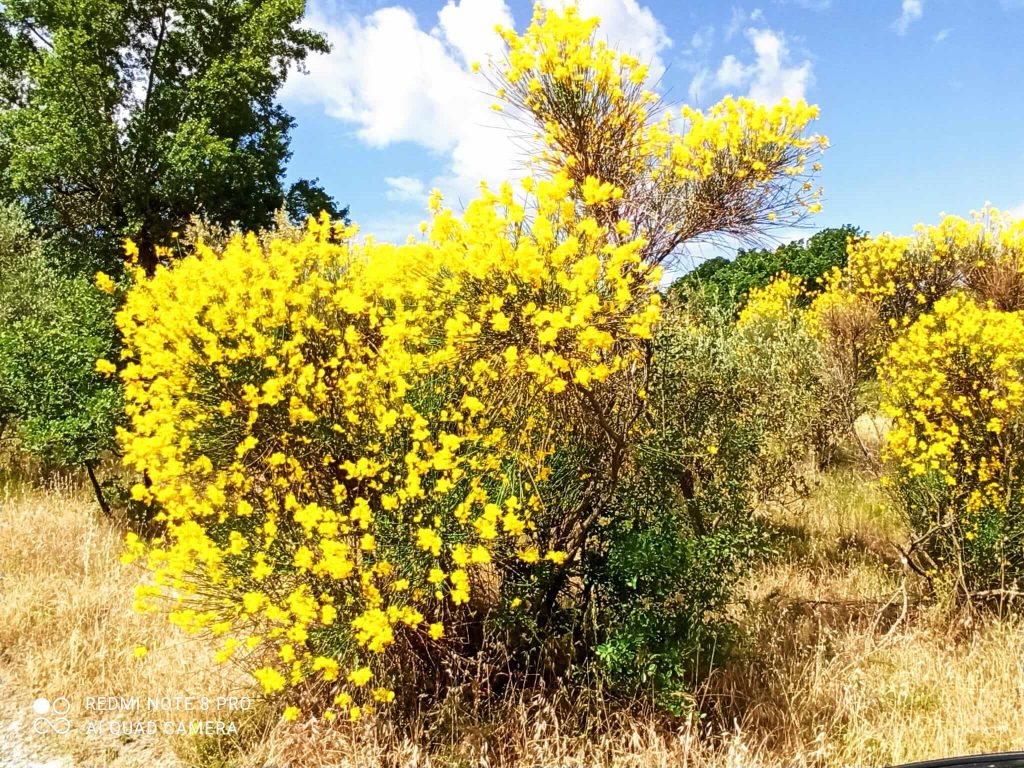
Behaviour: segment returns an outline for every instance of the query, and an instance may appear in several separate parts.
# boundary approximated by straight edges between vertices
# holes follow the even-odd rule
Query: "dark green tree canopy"
[[[306,0],[6,0],[0,11],[0,161],[8,190],[25,204],[34,222],[69,254],[89,254],[82,268],[105,267],[117,258],[119,240],[129,236],[138,242],[144,263],[154,263],[154,248],[195,213],[219,224],[255,228],[270,225],[273,211],[287,201],[282,183],[293,119],[274,101],[291,65],[302,62],[309,52],[328,50],[324,37],[300,26]],[[332,199],[308,181],[299,194],[305,199],[317,188],[321,205],[335,209]]]
[[[761,249],[740,249],[732,261],[719,256],[705,261],[689,273],[675,281],[669,289],[671,294],[681,297],[694,290],[699,291],[715,304],[725,307],[738,307],[751,289],[765,285],[781,272],[801,277],[809,287],[814,287],[815,282],[835,267],[843,268],[846,264],[848,239],[862,237],[861,231],[852,224],[841,227],[822,230],[809,238],[782,245],[773,250]]]
[[[333,220],[348,220],[348,207],[339,207],[335,200],[319,185],[319,178],[311,180],[301,179],[291,185],[285,199],[285,206],[291,217],[296,223],[302,223],[310,216],[315,217],[323,212],[327,212]]]

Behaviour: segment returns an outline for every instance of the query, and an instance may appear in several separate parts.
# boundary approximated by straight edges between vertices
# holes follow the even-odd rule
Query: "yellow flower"
[[[274,693],[284,689],[286,681],[283,675],[275,669],[268,667],[264,667],[254,671],[253,675],[260,684],[264,692],[268,694]]]
[[[99,270],[95,275],[94,280],[95,285],[102,291],[106,293],[113,293],[116,289],[113,279],[109,275]]]
[[[442,540],[435,530],[426,528],[420,528],[417,533],[417,546],[421,549],[428,551],[436,557],[440,554],[442,544]]]
[[[520,560],[525,563],[535,563],[541,558],[537,547],[529,547],[524,549],[520,549],[517,554]]]
[[[96,360],[95,365],[95,370],[99,373],[105,376],[109,376],[116,373],[117,369],[115,365],[108,360],[101,358]]]
[[[285,721],[296,721],[301,714],[301,710],[295,706],[287,706],[283,712],[282,716]]]
[[[383,703],[389,703],[393,701],[395,697],[394,691],[381,687],[374,689],[373,694],[374,700]]]
[[[371,680],[373,676],[373,674],[369,667],[360,667],[349,673],[347,680],[355,685],[360,687],[363,686]]]

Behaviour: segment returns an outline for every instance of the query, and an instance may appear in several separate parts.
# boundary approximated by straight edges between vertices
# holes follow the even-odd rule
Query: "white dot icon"
[[[38,698],[33,703],[33,709],[36,714],[41,715],[47,714],[50,710],[50,702],[45,698]]]

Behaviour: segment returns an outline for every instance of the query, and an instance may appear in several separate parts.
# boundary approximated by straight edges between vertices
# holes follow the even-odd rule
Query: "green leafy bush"
[[[85,278],[60,275],[47,261],[43,245],[33,234],[27,220],[16,206],[0,207],[0,354],[0,413],[5,420],[14,424],[25,448],[47,460],[65,464],[93,463],[113,444],[114,426],[122,405],[118,386],[94,369],[97,358],[114,357],[118,342],[113,320],[114,300]]]
[[[733,632],[725,613],[739,579],[769,545],[753,511],[758,498],[778,492],[797,477],[797,466],[806,453],[814,422],[816,348],[799,323],[771,321],[737,328],[727,311],[691,298],[686,311],[670,315],[655,342],[650,388],[647,433],[637,447],[633,469],[617,494],[615,506],[602,531],[603,541],[588,566],[602,639],[597,652],[614,683],[654,688],[660,701],[674,710],[684,706],[693,679],[726,650]]]

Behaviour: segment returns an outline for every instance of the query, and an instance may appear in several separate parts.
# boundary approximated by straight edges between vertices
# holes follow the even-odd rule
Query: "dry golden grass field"
[[[257,696],[239,671],[214,663],[209,648],[171,628],[158,616],[132,613],[132,587],[139,573],[118,563],[121,531],[99,513],[83,488],[65,478],[35,484],[7,481],[0,489],[0,766],[158,768],[162,766],[536,766],[820,766],[883,765],[938,756],[1024,748],[1024,625],[992,618],[952,619],[900,590],[900,567],[892,543],[905,534],[886,510],[872,477],[847,469],[815,477],[809,498],[773,515],[787,538],[787,555],[754,573],[734,609],[750,630],[737,651],[699,693],[700,718],[673,720],[642,710],[624,711],[592,702],[585,727],[575,706],[555,700],[519,700],[502,717],[473,722],[473,712],[440,710],[400,728],[367,721],[356,724],[284,723],[265,704],[232,716],[239,734],[200,736],[111,734],[109,721],[131,713],[84,711],[86,696]],[[32,733],[34,699],[68,697],[72,727],[68,735]],[[450,726],[456,719],[462,724],[458,740]]]

